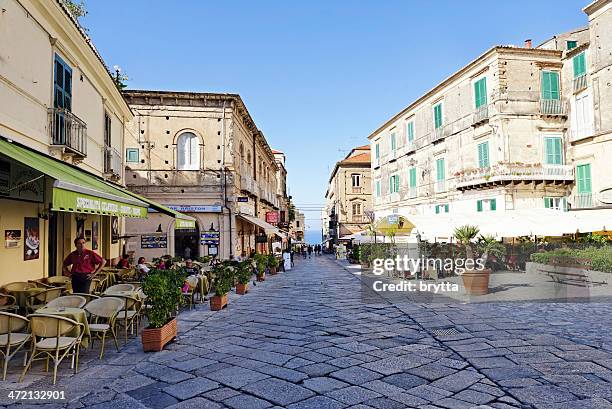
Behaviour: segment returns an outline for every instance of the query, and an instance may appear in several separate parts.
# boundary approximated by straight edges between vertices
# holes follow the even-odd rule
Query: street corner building
[[[557,35],[535,47],[529,39],[522,46],[508,45],[492,47],[427,92],[391,118],[369,136],[372,155],[373,206],[377,219],[399,214],[421,223],[418,230],[430,241],[452,237],[452,227],[478,220],[497,220],[498,229],[494,233],[499,237],[530,235],[531,230],[518,231],[514,223],[503,223],[510,214],[547,215],[550,209],[570,211],[578,218],[598,217],[603,228],[612,225],[610,210],[612,203],[612,175],[609,162],[612,152],[612,7],[610,0],[598,0],[583,8],[589,20],[585,27]],[[445,220],[445,231],[433,228],[436,220]]]
[[[125,135],[126,167],[125,183],[130,190],[194,218],[196,224],[187,229],[175,229],[173,220],[156,213],[150,214],[146,222],[127,221],[127,229],[136,236],[128,240],[128,248],[137,250],[148,258],[168,254],[186,257],[215,256],[225,259],[231,256],[249,255],[252,251],[267,253],[287,247],[289,225],[288,214],[289,200],[287,195],[285,153],[271,149],[262,132],[258,129],[239,95],[235,94],[161,91],[151,90],[128,90],[123,93],[135,116],[128,124]]]
[[[73,249],[73,240],[77,237],[85,238],[87,245],[111,262],[124,252],[126,220],[145,220],[151,209],[157,209],[187,225],[194,225],[193,219],[130,192],[124,187],[124,133],[126,124],[132,120],[133,114],[89,37],[60,1],[7,0],[2,2],[0,56],[0,231],[5,237],[0,249],[0,286],[10,282],[36,280],[61,274],[62,261]]]

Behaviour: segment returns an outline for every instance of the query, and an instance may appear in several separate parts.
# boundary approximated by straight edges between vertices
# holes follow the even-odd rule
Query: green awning
[[[148,203],[149,207],[161,213],[163,213],[174,218],[175,220],[175,229],[194,229],[196,226],[196,219],[192,217],[176,211],[156,202],[132,192],[126,189],[121,189],[126,193],[141,201]]]
[[[144,202],[127,193],[84,171],[13,143],[0,139],[0,153],[24,165],[32,168],[54,179],[52,194],[52,210],[59,211],[146,218],[148,205]]]

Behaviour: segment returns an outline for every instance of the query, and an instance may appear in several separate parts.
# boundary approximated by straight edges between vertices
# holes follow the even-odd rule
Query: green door
[[[560,165],[563,163],[562,150],[562,141],[560,137],[545,137],[545,163],[553,165]]]

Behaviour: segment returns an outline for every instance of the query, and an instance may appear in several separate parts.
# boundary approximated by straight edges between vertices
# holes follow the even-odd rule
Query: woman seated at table
[[[150,269],[145,263],[146,263],[146,261],[145,257],[138,257],[138,262],[136,267],[137,273],[140,282],[149,273]]]
[[[116,268],[123,269],[128,268],[130,267],[129,260],[129,255],[125,254],[123,254],[118,262],[116,266]]]
[[[196,264],[195,266],[193,262],[191,259],[187,259],[185,262],[185,269],[188,275],[196,275],[200,273],[200,269]]]

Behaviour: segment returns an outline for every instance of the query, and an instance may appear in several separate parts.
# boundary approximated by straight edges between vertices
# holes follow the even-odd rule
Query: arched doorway
[[[179,256],[194,259],[200,256],[200,246],[199,239],[200,235],[197,221],[194,229],[175,229],[174,242],[175,256]]]

